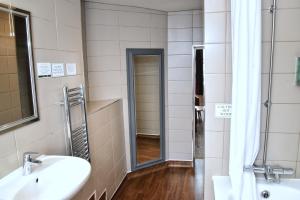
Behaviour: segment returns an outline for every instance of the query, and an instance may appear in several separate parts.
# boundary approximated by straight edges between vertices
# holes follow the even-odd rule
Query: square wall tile
[[[226,13],[205,13],[205,42],[208,43],[225,43],[226,24]]]
[[[167,30],[162,28],[151,28],[151,39],[150,37],[151,42],[157,42],[161,47],[165,47],[168,39],[166,38],[168,38],[167,34]]]
[[[204,12],[202,11],[201,10],[198,14],[194,13],[193,16],[193,27],[195,28],[204,27]]]
[[[56,24],[53,22],[55,21],[50,21],[34,17],[30,18],[32,19],[31,24],[32,22],[31,28],[32,26],[32,41],[34,45],[34,48],[53,49],[57,49]]]
[[[168,71],[168,80],[171,81],[191,81],[192,79],[192,69],[190,68],[170,68]]]
[[[117,41],[87,41],[87,55],[90,56],[100,56],[115,55],[120,55],[119,44],[119,42]]]
[[[166,29],[167,27],[167,15],[161,15],[155,14],[151,14],[151,27],[154,28],[162,28]]]
[[[108,99],[121,98],[122,96],[122,91],[121,86],[99,86],[95,87],[91,87],[89,88],[90,100],[103,100]]]
[[[150,41],[150,30],[149,28],[131,27],[120,27],[120,40],[127,41]]]
[[[183,68],[192,68],[192,55],[169,55],[168,58],[168,68],[178,68],[176,67]]]
[[[74,27],[81,29],[81,23],[77,23],[81,21],[81,15],[79,14],[77,14],[81,12],[81,7],[80,2],[63,0],[55,0],[55,11],[58,23]]]
[[[276,42],[275,45],[274,65],[274,73],[295,73],[296,59],[298,57],[300,57],[300,42],[296,42],[292,41],[294,42]],[[266,64],[267,69],[266,72],[270,71],[269,70],[269,58]],[[267,49],[270,50],[270,48]]]
[[[204,55],[205,53],[205,66],[204,64],[205,69],[205,73],[208,74],[210,73],[219,74],[225,73],[225,67],[226,63],[225,59],[226,57],[225,48],[225,44],[209,44],[205,46]]]
[[[169,106],[192,106],[192,95],[190,94],[169,94],[169,102],[168,100]]]
[[[297,160],[298,150],[299,138],[299,134],[278,133],[270,133],[269,137],[268,146],[268,152],[267,156],[268,156],[267,160],[280,160],[291,161],[295,161]]]
[[[146,13],[130,12],[126,12],[120,11],[119,14],[119,25],[123,26],[127,26],[146,27],[150,24],[151,21],[150,14]]]
[[[193,28],[193,41],[196,42],[203,42],[204,40],[204,28]]]
[[[224,102],[225,98],[225,74],[206,74],[204,78],[205,88],[206,88],[205,97],[205,102],[209,103],[218,102]]]
[[[58,49],[62,50],[71,51],[80,51],[82,48],[82,43],[77,41],[81,41],[82,39],[82,34],[81,29],[74,28],[61,25],[58,25],[57,32]]]
[[[169,118],[169,129],[172,130],[186,130],[192,132],[192,120],[189,118]]]
[[[168,28],[191,28],[193,25],[193,15],[191,14],[180,14],[176,15],[169,15],[168,18]]]
[[[114,25],[118,25],[118,13],[117,11],[109,10],[91,9],[87,8],[86,9],[85,11],[86,19],[85,23],[89,25],[92,24],[96,24],[109,25],[113,26]]]
[[[169,160],[174,160],[179,161],[177,160],[181,161],[179,160],[188,161],[192,161],[193,159],[193,154],[191,153],[179,153],[171,152],[170,150],[169,155]]]
[[[272,102],[275,103],[300,103],[300,87],[295,84],[295,75],[293,74],[274,74],[273,77],[273,83]]]
[[[169,148],[170,152],[177,153],[193,154],[192,153],[193,150],[191,144],[190,146],[190,142],[172,142],[169,144]]]
[[[90,87],[99,86],[116,86],[121,85],[121,76],[120,71],[108,71],[104,72],[90,72],[89,75],[89,85]]]
[[[183,41],[181,42],[188,41],[192,41],[193,39],[193,29],[191,28],[187,28],[183,29],[168,29],[168,41]]]
[[[186,118],[191,120],[193,117],[193,111],[190,106],[169,106],[168,113],[168,118]]]
[[[205,130],[208,131],[218,131],[216,132],[224,131],[224,119],[216,118],[215,115],[215,104],[213,103],[206,103],[205,108]]]
[[[223,1],[217,0],[208,0],[210,1],[205,1],[205,6],[204,8],[205,12],[217,12],[226,11],[227,9],[227,0],[221,0]]]
[[[300,41],[300,27],[295,25],[300,17],[300,8],[296,9],[284,9],[278,10],[277,15],[277,25],[276,29],[277,33],[276,37],[276,41]]]
[[[192,53],[192,42],[169,42],[168,45],[168,55],[176,55],[180,54],[191,55]]]
[[[87,61],[88,63],[88,71],[92,72],[93,71],[115,71],[120,70],[121,66],[120,62],[121,57],[119,56],[97,56],[95,57],[88,57]]]
[[[192,92],[193,92],[191,88],[192,88],[192,81],[168,81],[168,93],[173,93],[186,94],[184,93],[188,94],[192,94]]]
[[[0,163],[1,161],[0,170],[0,178],[1,178],[7,175],[11,172],[19,167],[20,165],[18,161],[18,156],[16,151],[14,152],[8,153],[7,155],[0,157]]]
[[[270,122],[270,132],[274,132],[293,133],[299,133],[300,128],[299,119],[300,108],[300,104],[273,104],[272,107],[272,116]]]
[[[222,158],[223,154],[223,141],[224,133],[222,132],[214,132],[206,131],[205,134],[205,158]]]
[[[95,25],[94,25],[87,25],[86,28],[86,39],[89,41],[93,40],[108,41],[115,40],[119,40],[119,28],[116,26]]]

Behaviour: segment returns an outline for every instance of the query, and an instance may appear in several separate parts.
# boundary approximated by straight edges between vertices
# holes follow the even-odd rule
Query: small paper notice
[[[37,74],[39,78],[46,77],[51,77],[51,63],[37,63]]]
[[[232,110],[232,105],[230,104],[215,104],[215,117],[218,118],[231,118]]]
[[[66,72],[68,76],[73,76],[77,74],[76,69],[76,63],[67,63],[66,66]]]
[[[62,63],[53,63],[52,66],[52,77],[60,77],[65,75],[64,72],[64,64]]]

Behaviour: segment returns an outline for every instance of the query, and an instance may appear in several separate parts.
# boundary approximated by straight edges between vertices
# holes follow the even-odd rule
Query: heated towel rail
[[[86,160],[90,161],[88,138],[87,119],[86,115],[85,92],[84,86],[80,84],[80,87],[73,88],[69,89],[66,85],[63,89],[64,97],[64,107],[66,119],[67,139],[67,146],[69,154],[73,156],[82,158]],[[80,108],[80,115],[81,113],[80,119],[76,119],[78,115],[73,115],[74,119],[72,121],[72,112],[76,111],[75,107],[76,108]]]

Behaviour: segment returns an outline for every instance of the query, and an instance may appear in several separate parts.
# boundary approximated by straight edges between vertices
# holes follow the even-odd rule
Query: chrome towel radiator
[[[67,150],[69,154],[73,156],[82,158],[86,160],[90,161],[88,138],[87,119],[86,114],[85,91],[84,86],[80,84],[80,87],[73,88],[69,89],[66,85],[63,89],[64,97],[64,107],[66,119],[67,139]],[[71,116],[72,111],[77,111],[74,109],[80,107],[81,118],[77,121],[72,120],[72,114]]]

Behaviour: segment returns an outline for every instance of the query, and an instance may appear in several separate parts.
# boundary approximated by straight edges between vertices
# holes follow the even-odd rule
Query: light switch
[[[73,76],[77,74],[77,70],[76,72],[77,68],[76,63],[67,63],[66,66],[66,74],[69,76]]]
[[[52,77],[60,77],[65,75],[64,70],[64,64],[62,63],[52,63]]]
[[[231,104],[215,104],[215,117],[218,118],[231,118],[232,111],[232,107]]]
[[[51,63],[37,63],[37,74],[39,78],[46,77],[51,77]]]

